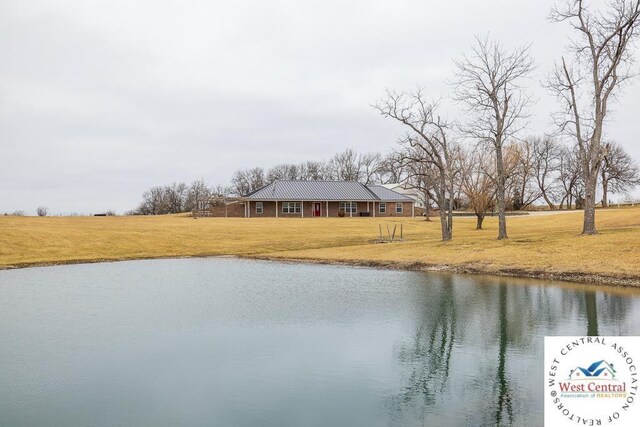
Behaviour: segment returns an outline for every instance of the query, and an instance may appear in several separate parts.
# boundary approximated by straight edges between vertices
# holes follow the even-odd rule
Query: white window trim
[[[256,202],[255,211],[256,214],[263,214],[264,212],[263,202]]]
[[[351,214],[357,213],[357,202],[339,202],[339,210],[343,210],[346,214],[353,213]]]
[[[386,213],[386,202],[380,202],[379,205],[379,213]]]
[[[396,202],[396,213],[403,213],[403,203],[401,202]]]
[[[301,203],[302,202],[282,202],[282,213],[285,214],[300,214],[302,210]]]

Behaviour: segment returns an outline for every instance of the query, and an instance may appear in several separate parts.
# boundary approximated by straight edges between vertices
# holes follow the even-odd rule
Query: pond
[[[117,262],[0,271],[0,425],[84,426],[89,425],[343,426],[482,425],[542,425],[543,412],[543,337],[547,335],[640,335],[640,295],[639,291],[591,288],[523,280],[333,266],[280,263],[220,258]]]

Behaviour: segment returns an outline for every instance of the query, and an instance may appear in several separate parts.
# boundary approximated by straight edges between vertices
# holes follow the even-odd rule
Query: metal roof
[[[423,197],[423,193],[417,189],[411,187],[407,187],[402,184],[396,183],[389,184],[380,184],[384,187],[391,190],[403,195],[409,197],[415,201]]]
[[[393,191],[382,188],[387,191],[379,193],[385,197],[381,198],[376,192],[380,186],[366,186],[360,183],[352,181],[312,181],[278,180],[259,189],[245,196],[246,199],[267,201],[271,200],[286,201],[379,201],[383,200],[394,201],[411,201],[411,199]]]
[[[371,191],[381,200],[386,201],[413,202],[413,199],[408,196],[387,188],[382,185],[368,185],[367,188]]]

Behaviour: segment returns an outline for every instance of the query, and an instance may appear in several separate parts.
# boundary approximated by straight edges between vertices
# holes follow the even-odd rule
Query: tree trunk
[[[482,213],[483,214],[476,213],[477,221],[476,226],[476,230],[482,230],[483,221],[484,219],[484,214]]]
[[[452,239],[451,220],[451,211],[450,207],[451,203],[451,198],[447,203],[446,196],[446,192],[445,181],[444,177],[441,177],[440,182],[440,188],[438,191],[438,200],[440,217],[441,225],[442,241],[448,241]]]
[[[453,235],[453,209],[454,201],[452,197],[450,195],[449,202],[448,210],[447,214],[448,228],[449,238],[452,239]],[[449,194],[452,195],[453,193],[453,183],[451,183]]]
[[[452,236],[451,230],[450,230],[449,226],[448,215],[446,211],[446,209],[442,208],[440,210],[440,214],[442,237],[442,241],[447,241],[451,240]]]
[[[607,197],[608,189],[608,181],[604,175],[606,174],[603,171],[602,176],[602,186],[603,190],[602,201],[602,207],[607,209],[608,205],[608,195]]]
[[[552,201],[549,198],[546,193],[547,192],[543,192],[542,194],[545,201],[547,203],[550,210],[555,210],[556,208]]]
[[[430,202],[429,193],[427,189],[425,192],[425,220],[427,221],[431,221],[430,218],[430,210],[429,205],[430,207]]]
[[[583,235],[593,235],[597,234],[595,223],[595,197],[597,181],[597,175],[592,173],[592,176],[585,176],[585,187],[584,210]]]
[[[505,177],[502,150],[501,145],[496,145],[496,150],[497,196],[499,224],[498,240],[500,240],[508,238],[507,234],[506,219],[505,194]]]

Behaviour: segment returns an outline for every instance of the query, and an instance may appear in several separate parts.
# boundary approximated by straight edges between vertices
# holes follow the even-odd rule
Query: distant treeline
[[[209,185],[203,180],[197,180],[189,184],[178,182],[163,186],[155,186],[143,193],[142,201],[137,208],[127,214],[154,215],[185,212],[205,208],[212,196],[224,197],[243,196],[277,180],[333,180],[358,181],[366,184],[377,183],[399,182],[401,177],[395,174],[398,172],[393,156],[383,156],[378,153],[361,154],[349,149],[335,155],[326,161],[307,161],[297,164],[279,164],[267,170],[261,167],[256,167],[239,170],[234,173],[228,185]]]
[[[400,183],[416,192],[425,204],[432,204],[437,173],[428,163],[413,161],[409,152],[402,148],[384,155],[379,153],[359,153],[350,149],[338,153],[324,161],[307,161],[296,164],[280,164],[268,169],[257,167],[242,169],[234,172],[229,185],[209,185],[203,180],[196,180],[189,184],[178,182],[163,186],[155,186],[144,192],[140,206],[127,214],[154,215],[185,212],[206,208],[212,196],[232,197],[245,195],[277,180],[333,180],[356,181],[367,184],[378,183]],[[507,144],[504,153],[507,182],[507,205],[510,210],[522,210],[537,204],[544,204],[550,209],[580,207],[584,196],[577,151],[545,135]],[[476,146],[466,150],[461,148],[455,151],[457,168],[455,181],[454,202],[456,208],[474,210],[479,216],[493,209],[495,202],[495,169],[492,154],[485,146]],[[608,195],[612,193],[624,193],[640,182],[638,166],[619,144],[610,143],[601,167],[600,182],[603,206],[608,205]]]

